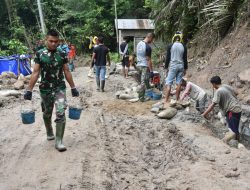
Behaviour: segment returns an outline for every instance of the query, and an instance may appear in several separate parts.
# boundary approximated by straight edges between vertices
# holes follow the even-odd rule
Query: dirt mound
[[[210,52],[212,48],[206,50],[203,55],[195,54],[194,49],[199,49],[199,46],[204,46],[200,44],[196,47],[191,48],[189,56],[193,58],[190,60],[189,69],[188,73],[192,74],[191,80],[195,82],[202,87],[211,88],[209,81],[212,76],[217,75],[221,76],[224,83],[230,84],[237,88],[241,94],[240,98],[244,100],[249,92],[249,86],[245,84],[238,84],[238,75],[243,71],[249,68],[250,50],[250,30],[247,22],[245,25],[240,26],[223,39],[213,52]],[[193,74],[199,72],[199,75]]]
[[[147,102],[141,103],[139,102],[135,103],[131,103],[126,101],[120,100],[109,100],[111,101],[107,101],[103,102],[103,106],[106,111],[117,113],[122,113],[132,115],[132,116],[137,115],[148,115],[150,114],[149,110],[150,110],[153,103],[154,102]]]

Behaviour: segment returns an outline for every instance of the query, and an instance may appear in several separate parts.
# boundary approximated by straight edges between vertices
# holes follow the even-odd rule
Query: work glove
[[[71,89],[72,96],[74,97],[78,97],[79,95],[79,93],[77,89],[76,88],[72,88],[74,89]]]
[[[152,79],[154,77],[154,73],[152,72],[150,72],[149,77]]]
[[[32,91],[27,90],[24,95],[24,99],[27,100],[31,100],[32,98]]]

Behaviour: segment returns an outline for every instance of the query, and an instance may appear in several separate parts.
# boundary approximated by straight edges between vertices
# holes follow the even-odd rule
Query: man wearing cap
[[[181,86],[185,88],[185,89],[180,99],[182,102],[187,96],[189,97],[196,102],[196,108],[201,114],[204,113],[208,99],[207,98],[207,94],[202,88],[195,84],[189,81],[187,81],[187,78],[183,78],[182,81]]]
[[[226,116],[226,120],[229,128],[229,131],[225,136],[223,140],[228,143],[231,139],[234,139],[239,140],[239,126],[241,115],[242,110],[241,105],[239,101],[236,96],[239,94],[230,86],[221,83],[221,78],[218,76],[213,76],[210,81],[214,89],[216,89],[212,103],[208,108],[202,115],[202,116],[206,118],[208,114],[212,111],[215,106],[218,105],[220,109],[225,116]]]
[[[166,88],[166,103],[167,101],[168,103],[171,90],[171,86],[173,85],[174,80],[176,80],[176,86],[177,84],[176,93],[176,99],[178,102],[179,98],[181,89],[181,85],[182,79],[185,74],[187,69],[188,69],[187,54],[187,50],[186,46],[182,43],[182,37],[183,39],[181,32],[177,32],[174,36],[173,39],[173,43],[168,46],[167,51],[165,66],[166,71],[167,69]]]
[[[94,40],[91,40],[89,48],[93,51],[95,47],[97,47],[99,42],[98,41],[98,37],[96,36],[92,39]],[[94,67],[95,63],[93,60],[91,63],[90,69],[88,73],[88,77],[93,78],[94,76]]]

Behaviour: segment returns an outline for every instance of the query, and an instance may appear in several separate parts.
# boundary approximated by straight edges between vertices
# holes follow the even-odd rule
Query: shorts
[[[182,64],[172,64],[171,63],[170,68],[168,72],[167,77],[165,83],[166,81],[166,85],[170,86],[173,85],[174,80],[176,80],[176,84],[178,85],[181,84],[184,73],[184,65]]]
[[[129,58],[130,57],[127,56],[123,57],[122,61],[122,65],[123,67],[127,67],[128,69],[129,65]]]
[[[241,111],[240,113],[236,113],[229,111],[231,112],[227,112],[226,116],[226,120],[230,129],[237,135],[239,135],[239,127],[241,115]]]

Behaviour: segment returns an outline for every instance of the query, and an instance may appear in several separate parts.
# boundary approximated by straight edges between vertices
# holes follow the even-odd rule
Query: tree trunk
[[[23,23],[24,31],[24,35],[27,45],[28,43],[29,49],[32,49],[32,45],[30,39],[27,34],[26,28],[25,27]]]
[[[5,2],[8,14],[10,25],[12,22],[12,15],[11,12],[12,14],[11,8],[12,10],[12,0],[5,0]]]

